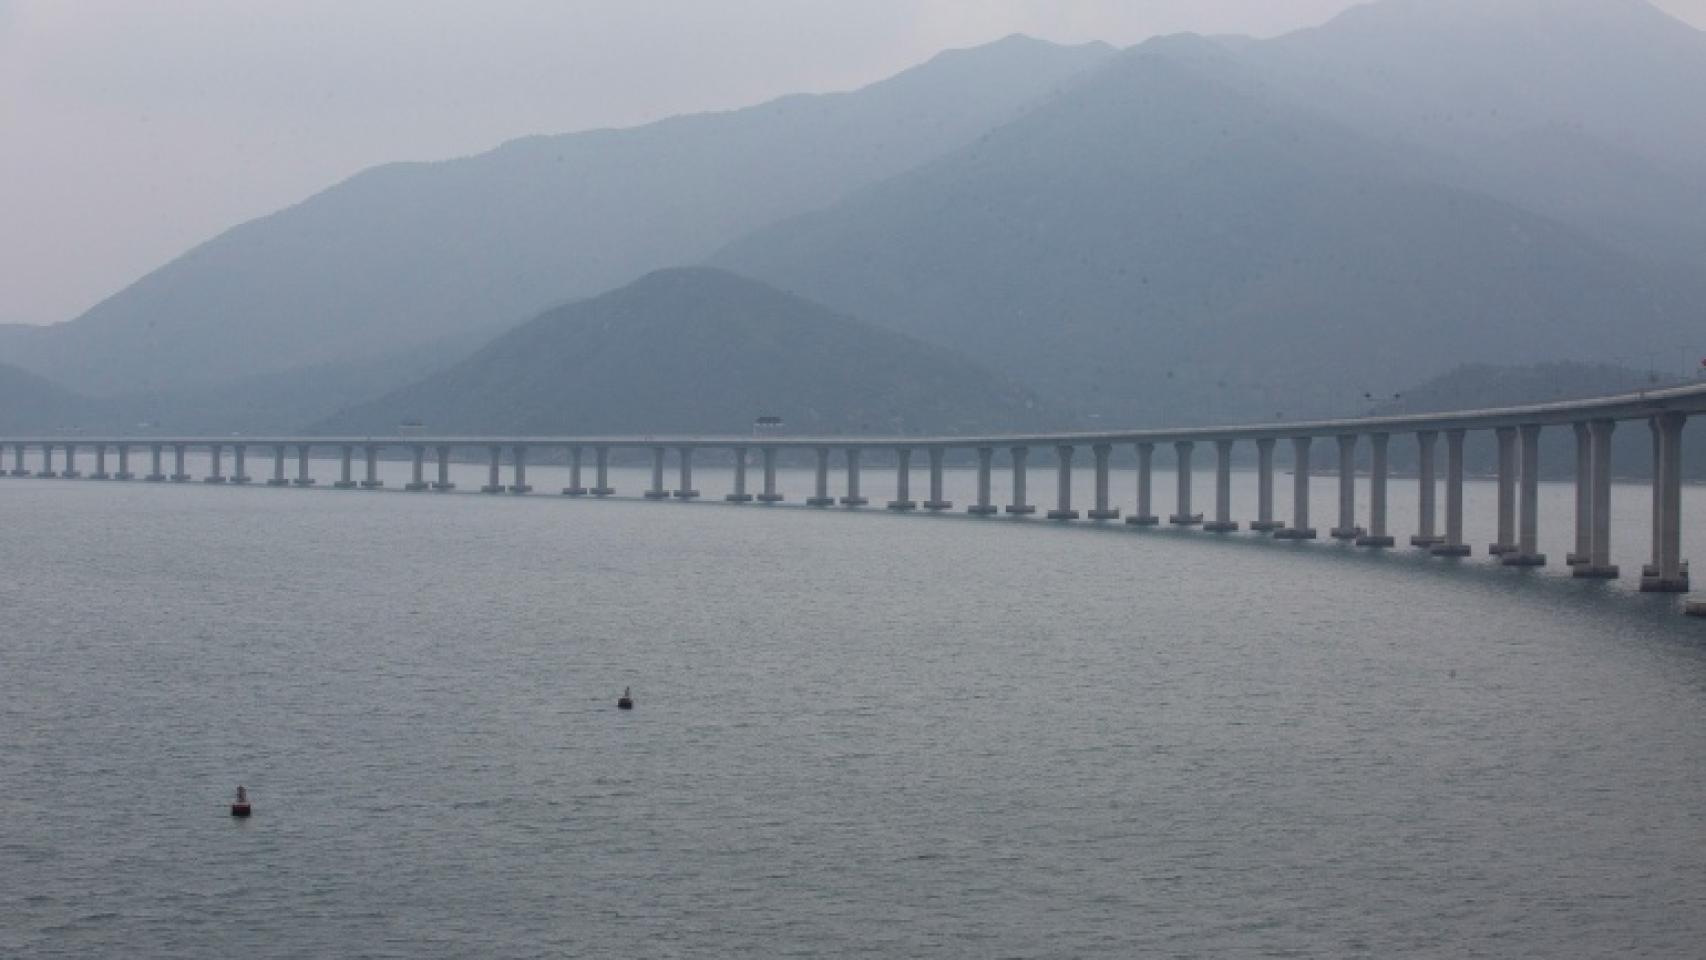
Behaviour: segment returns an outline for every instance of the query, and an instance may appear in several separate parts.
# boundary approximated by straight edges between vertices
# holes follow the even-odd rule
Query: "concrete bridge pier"
[[[1284,524],[1274,519],[1274,450],[1276,442],[1273,438],[1264,438],[1256,441],[1258,454],[1258,518],[1250,524],[1250,529],[1255,532],[1270,533],[1282,528]]]
[[[761,451],[763,470],[763,491],[758,498],[759,502],[769,504],[782,502],[785,498],[779,491],[777,485],[777,447],[763,447]]]
[[[148,482],[162,482],[166,480],[166,476],[163,471],[162,457],[163,447],[159,444],[150,445],[151,453],[151,471],[144,479]]]
[[[429,484],[425,478],[425,471],[426,449],[424,445],[416,444],[411,449],[411,480],[403,486],[406,492],[421,492],[429,489]]]
[[[209,447],[210,463],[210,474],[202,479],[204,483],[221,484],[225,483],[227,479],[223,473],[222,466],[222,445],[212,443]]]
[[[1680,554],[1681,500],[1681,438],[1687,417],[1681,413],[1665,413],[1655,418],[1659,450],[1659,469],[1654,479],[1654,484],[1659,511],[1656,570],[1652,576],[1643,576],[1640,588],[1643,592],[1680,593],[1690,590],[1688,569]]]
[[[129,467],[129,460],[130,444],[121,443],[117,445],[118,459],[118,470],[114,473],[113,478],[119,481],[128,481],[134,479],[134,474]]]
[[[1088,520],[1105,521],[1120,519],[1120,510],[1112,507],[1110,501],[1110,461],[1112,445],[1103,443],[1092,446],[1095,475],[1095,507],[1087,513]]]
[[[1464,542],[1463,533],[1464,438],[1466,432],[1460,428],[1446,431],[1447,448],[1445,537],[1443,542],[1430,548],[1430,553],[1435,556],[1450,557],[1465,557],[1471,554],[1472,548]]]
[[[1061,521],[1075,520],[1079,518],[1079,512],[1071,508],[1071,490],[1074,447],[1066,444],[1057,444],[1056,450],[1059,461],[1057,471],[1057,507],[1046,514],[1047,519]]]
[[[185,464],[186,452],[186,445],[177,443],[174,447],[175,465],[175,471],[171,478],[172,482],[188,482],[193,479],[187,472]]]
[[[1660,577],[1661,559],[1661,546],[1664,536],[1666,510],[1663,498],[1663,488],[1659,479],[1664,474],[1664,449],[1665,443],[1659,418],[1655,417],[1648,420],[1649,428],[1652,438],[1653,457],[1652,478],[1652,518],[1651,555],[1649,561],[1643,565],[1642,576],[1646,581]],[[1688,563],[1682,561],[1681,574],[1685,581],[1688,576]],[[1675,592],[1654,590],[1648,592]]]
[[[1356,545],[1371,548],[1389,548],[1395,545],[1395,539],[1388,534],[1388,526],[1389,434],[1377,433],[1371,435],[1372,459],[1370,509],[1370,522],[1368,532],[1357,539]]]
[[[273,476],[267,481],[267,485],[273,487],[287,486],[289,482],[286,478],[286,461],[287,457],[286,446],[282,444],[274,445],[274,457]]]
[[[840,499],[840,503],[845,506],[854,507],[862,506],[868,504],[868,499],[862,496],[860,492],[860,450],[856,448],[847,448],[844,452],[846,471],[846,492]]]
[[[1284,540],[1312,540],[1317,538],[1317,531],[1309,525],[1310,450],[1312,438],[1306,436],[1293,438],[1294,456],[1294,494],[1293,521],[1291,526],[1275,531],[1274,538]]]
[[[1152,483],[1154,443],[1142,442],[1135,445],[1138,459],[1137,484],[1137,511],[1125,519],[1127,524],[1138,526],[1156,526],[1159,520],[1152,510]]]
[[[666,450],[661,446],[652,448],[652,475],[651,487],[643,493],[644,498],[650,500],[660,500],[668,498],[668,492],[664,484],[664,473]]]
[[[1592,522],[1592,456],[1590,431],[1587,422],[1572,423],[1576,451],[1574,504],[1575,542],[1572,551],[1567,554],[1566,563],[1572,568],[1589,562],[1591,558]]]
[[[724,497],[727,502],[741,503],[753,501],[753,496],[746,491],[747,460],[748,452],[747,447],[737,447],[733,449],[734,465],[734,491]],[[827,450],[820,450],[821,456],[820,460],[827,460]]]
[[[341,462],[340,479],[334,482],[334,489],[354,489],[357,485],[353,478],[352,464],[353,460],[353,445],[342,445],[341,450]]]
[[[991,494],[994,448],[990,447],[981,447],[977,449],[978,462],[977,485],[977,502],[968,508],[968,513],[977,516],[991,516],[999,513],[998,509],[992,502]]]
[[[364,446],[365,475],[360,485],[362,489],[377,489],[384,485],[378,476],[378,449],[376,445],[369,444]]]
[[[929,464],[929,498],[924,504],[925,509],[932,511],[952,510],[953,503],[944,499],[944,469],[945,447],[931,447],[926,450]]]
[[[57,474],[53,465],[53,457],[54,445],[45,443],[42,447],[41,468],[34,474],[38,478],[56,478]]]
[[[1504,555],[1500,560],[1504,565],[1527,567],[1545,566],[1546,556],[1538,552],[1538,473],[1540,424],[1524,424],[1519,428],[1520,442],[1520,502],[1517,550]]]
[[[483,494],[502,494],[505,490],[505,486],[502,482],[501,475],[502,447],[498,445],[490,445],[489,450],[489,463],[488,482],[480,488]]]
[[[1194,443],[1190,441],[1179,441],[1174,444],[1176,452],[1177,496],[1176,511],[1169,519],[1170,524],[1178,526],[1188,526],[1200,524],[1203,518],[1201,514],[1192,514],[1192,483],[1193,477],[1192,458]]]
[[[443,492],[453,490],[455,485],[449,478],[449,470],[451,459],[451,448],[447,445],[439,445],[436,449],[436,480],[430,485],[434,491]]]
[[[26,456],[26,446],[20,443],[14,445],[14,467],[9,473],[14,477],[27,477],[31,474],[25,464]]]
[[[107,444],[102,443],[96,443],[95,448],[96,461],[95,472],[90,475],[91,480],[109,480],[111,476],[106,469]]]
[[[526,468],[528,447],[519,444],[512,447],[512,475],[513,482],[508,488],[509,493],[517,495],[524,495],[530,493],[533,488],[526,482]]]
[[[1418,449],[1418,501],[1419,507],[1418,532],[1410,538],[1411,546],[1428,549],[1443,543],[1443,538],[1436,533],[1436,498],[1437,494],[1436,459],[1437,431],[1426,430],[1417,432]]]
[[[678,499],[687,500],[699,497],[700,492],[692,487],[692,463],[693,451],[691,447],[678,447],[678,487],[672,492],[672,496]]]
[[[563,488],[562,494],[567,496],[576,497],[584,496],[588,492],[582,482],[582,448],[577,445],[570,445],[567,450],[570,475],[570,482],[568,487]]]
[[[807,505],[820,508],[831,506],[836,502],[829,492],[830,448],[821,446],[815,449],[816,462],[814,495],[806,500]]]
[[[911,448],[896,448],[897,465],[896,482],[896,499],[888,502],[887,508],[896,511],[910,511],[916,509],[918,503],[910,498]]]
[[[316,481],[310,475],[310,458],[311,448],[309,444],[299,444],[297,448],[298,458],[298,475],[292,483],[297,486],[305,487],[314,485]]]
[[[1338,523],[1330,532],[1330,536],[1341,541],[1354,541],[1367,532],[1355,523],[1355,450],[1359,437],[1355,434],[1341,434],[1336,438],[1338,447],[1338,476],[1339,512]]]
[[[81,475],[76,466],[76,460],[77,444],[67,444],[65,448],[65,466],[60,477],[67,479],[78,479]]]
[[[1516,483],[1518,469],[1517,430],[1511,427],[1499,427],[1495,432],[1498,443],[1497,541],[1488,546],[1488,553],[1496,557],[1519,551],[1515,541]]]
[[[608,479],[608,461],[609,447],[599,446],[595,448],[595,485],[591,492],[595,497],[603,497],[612,495],[616,492],[610,485]]]
[[[1029,447],[1015,446],[1010,449],[1012,477],[1012,486],[1010,502],[1005,509],[1006,513],[1013,515],[1029,515],[1035,513],[1036,507],[1027,503],[1026,487]]]
[[[246,444],[234,444],[233,449],[233,455],[234,461],[231,482],[235,484],[247,484],[252,482],[252,477],[246,474]]]
[[[1216,440],[1216,496],[1215,519],[1205,525],[1204,529],[1209,532],[1221,533],[1236,532],[1239,528],[1239,523],[1233,520],[1231,514],[1231,481],[1233,440]]]
[[[1619,577],[1620,569],[1610,562],[1610,540],[1611,470],[1610,449],[1615,420],[1596,420],[1589,423],[1591,488],[1590,495],[1591,532],[1587,562],[1576,565],[1572,572],[1575,577],[1599,579],[1611,579]]]

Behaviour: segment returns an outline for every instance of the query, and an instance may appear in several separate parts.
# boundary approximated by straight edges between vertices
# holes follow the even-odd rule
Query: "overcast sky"
[[[1097,39],[1124,46],[1162,32],[1273,34],[1323,21],[1353,0],[447,0],[0,0],[0,322],[52,322],[71,318],[194,244],[235,224],[293,203],[369,165],[389,160],[440,158],[478,152],[519,135],[638,123],[676,113],[745,105],[787,92],[845,89],[879,79],[950,47],[976,45],[1017,31],[1065,43]],[[1661,0],[1671,12],[1706,27],[1706,0]]]

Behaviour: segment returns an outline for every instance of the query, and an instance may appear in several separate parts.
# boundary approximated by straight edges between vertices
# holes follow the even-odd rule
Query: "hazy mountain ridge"
[[[444,162],[390,164],[363,172],[297,205],[234,228],[181,256],[67,324],[0,334],[3,356],[76,386],[103,393],[132,385],[166,390],[308,364],[362,360],[443,337],[504,329],[555,303],[609,289],[652,269],[698,259],[745,230],[831,201],[852,187],[879,179],[958,145],[1029,106],[1111,52],[1100,46],[1062,47],[1021,37],[948,54],[854,93],[787,97],[744,110],[680,117],[630,129],[519,139],[482,155]]]
[[[410,422],[431,433],[599,434],[745,433],[758,415],[782,416],[795,433],[971,432],[1021,424],[1053,426],[1026,390],[942,349],[856,321],[801,298],[723,271],[692,268],[658,271],[614,292],[554,309],[503,335],[467,359],[432,376],[323,421],[312,429],[330,434],[387,434]]]

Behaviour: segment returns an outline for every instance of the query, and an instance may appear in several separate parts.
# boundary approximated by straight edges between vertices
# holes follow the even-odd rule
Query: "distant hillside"
[[[76,428],[91,415],[93,404],[87,399],[32,373],[0,363],[0,437],[55,433]]]
[[[743,110],[679,117],[643,127],[521,139],[479,156],[437,163],[400,163],[374,168],[290,208],[234,228],[151,273],[73,321],[48,328],[0,328],[0,357],[91,392],[169,390],[315,364],[365,362],[411,346],[475,332],[486,338],[554,304],[612,288],[656,268],[694,262],[745,231],[834,201],[848,191],[939,156],[1021,112],[1112,53],[1101,44],[1068,48],[1017,36],[973,50],[947,52],[916,68],[853,93],[788,97]]]
[[[943,349],[859,322],[792,295],[726,272],[704,269],[674,269],[656,272],[612,293],[555,309],[498,338],[461,363],[370,403],[362,404],[313,426],[316,432],[338,434],[393,434],[403,422],[417,422],[430,433],[590,434],[745,433],[757,415],[781,415],[792,433],[969,432],[1053,424],[1025,390]]]
[[[1028,381],[1050,403],[1082,407],[1109,422],[1157,424],[1339,413],[1375,385],[1443,372],[1469,356],[1517,360],[1618,356],[1635,339],[1669,349],[1699,336],[1706,282],[1626,255],[1572,228],[1494,198],[1429,181],[1427,158],[1299,107],[1276,92],[1221,44],[1180,36],[1148,43],[1123,53],[1078,86],[961,150],[860,192],[833,207],[766,228],[721,251],[710,261],[936,343]]]

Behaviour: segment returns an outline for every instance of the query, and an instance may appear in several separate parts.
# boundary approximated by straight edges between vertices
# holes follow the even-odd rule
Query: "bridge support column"
[[[50,444],[42,444],[41,468],[36,473],[37,478],[54,478],[58,475],[53,466],[53,456],[54,446]]]
[[[836,502],[829,492],[830,447],[817,447],[815,451],[816,461],[814,495],[805,501],[811,507],[830,507]]]
[[[1520,427],[1520,506],[1517,550],[1503,555],[1501,563],[1512,566],[1535,567],[1546,565],[1546,556],[1538,552],[1538,475],[1540,424],[1525,424]]]
[[[1389,473],[1389,435],[1385,433],[1371,434],[1372,460],[1369,531],[1355,541],[1359,547],[1385,548],[1394,546],[1395,540],[1388,533],[1387,500]]]
[[[227,482],[222,470],[222,444],[213,444],[209,446],[210,462],[210,474],[203,478],[203,482],[221,484]]]
[[[1572,572],[1577,578],[1612,579],[1620,575],[1620,569],[1610,562],[1611,441],[1616,421],[1608,420],[1595,420],[1588,424],[1590,444],[1590,501],[1591,531],[1588,562],[1576,565]]]
[[[1258,519],[1250,524],[1251,531],[1267,533],[1281,529],[1284,525],[1274,519],[1274,450],[1276,441],[1270,437],[1256,440],[1258,455]]]
[[[80,473],[76,467],[76,460],[77,444],[67,444],[65,450],[65,467],[61,474],[62,479],[76,479],[80,477]]]
[[[1035,513],[1036,508],[1028,503],[1026,487],[1029,447],[1017,446],[1010,449],[1012,465],[1012,488],[1010,502],[1005,509],[1006,513],[1014,515],[1029,515]]]
[[[616,492],[610,485],[608,479],[608,461],[609,447],[599,446],[595,448],[595,486],[590,493],[597,497],[603,497],[612,495]]]
[[[1095,508],[1087,513],[1088,520],[1105,521],[1119,519],[1121,511],[1112,507],[1110,501],[1110,461],[1112,446],[1104,443],[1093,445],[1092,450],[1095,467]]]
[[[1418,448],[1418,500],[1419,508],[1418,531],[1410,540],[1412,546],[1429,549],[1442,543],[1444,539],[1436,534],[1436,506],[1437,482],[1435,473],[1437,432],[1429,430],[1417,432]]]
[[[1339,516],[1337,525],[1329,532],[1334,539],[1344,541],[1354,541],[1366,532],[1355,524],[1355,451],[1359,436],[1352,434],[1341,434],[1337,438],[1339,458],[1338,469]]]
[[[447,445],[439,445],[436,449],[436,479],[431,486],[434,491],[445,492],[455,489],[455,484],[449,479],[449,469],[451,458],[451,448]]]
[[[376,489],[383,486],[383,481],[378,478],[378,449],[376,445],[369,444],[364,447],[365,471],[365,476],[360,485],[363,489]]]
[[[1239,530],[1239,524],[1231,517],[1231,473],[1233,441],[1228,439],[1215,440],[1216,450],[1216,497],[1215,520],[1205,525],[1205,531],[1220,533],[1233,532]]]
[[[1059,463],[1057,470],[1057,507],[1046,514],[1048,519],[1062,521],[1079,519],[1079,512],[1071,508],[1072,463],[1074,454],[1074,446],[1061,444],[1056,446]]]
[[[668,493],[664,485],[664,469],[666,450],[662,447],[655,447],[651,449],[653,454],[652,471],[652,481],[650,489],[646,490],[643,495],[647,500],[660,500],[668,498]]]
[[[94,473],[90,475],[90,479],[99,480],[109,480],[111,475],[106,471],[106,459],[107,445],[99,442],[95,447],[96,465]]]
[[[12,477],[27,477],[31,474],[26,465],[26,446],[20,443],[14,445],[14,467],[11,472]]]
[[[418,492],[429,489],[429,485],[425,479],[425,467],[426,451],[424,446],[416,444],[411,451],[411,480],[404,486],[405,491]]]
[[[1309,525],[1310,450],[1312,437],[1297,437],[1293,439],[1294,455],[1294,494],[1293,521],[1291,526],[1275,531],[1274,538],[1284,540],[1312,540],[1317,538],[1317,531]]]
[[[344,444],[341,448],[341,460],[340,479],[334,482],[334,489],[350,489],[356,486],[352,472],[353,446]]]
[[[926,450],[929,463],[929,498],[924,504],[925,509],[932,511],[950,510],[954,504],[944,498],[944,469],[945,447],[931,447]]]
[[[1655,417],[1659,450],[1659,470],[1653,479],[1659,511],[1656,569],[1653,576],[1643,576],[1640,588],[1643,592],[1687,592],[1690,588],[1688,567],[1680,555],[1681,497],[1681,438],[1687,415],[1679,413],[1666,413]]]
[[[1177,526],[1188,526],[1202,523],[1202,514],[1192,514],[1192,482],[1193,478],[1192,457],[1194,443],[1190,441],[1175,442],[1177,491],[1176,511],[1169,519],[1170,523]]]
[[[193,479],[187,472],[185,464],[187,446],[183,444],[178,444],[174,446],[175,471],[171,478],[172,482],[188,482]]]
[[[1154,443],[1140,442],[1135,447],[1138,459],[1137,482],[1137,511],[1125,519],[1128,524],[1138,526],[1156,526],[1159,520],[1152,510],[1152,484]]]
[[[741,503],[753,501],[753,496],[747,492],[746,487],[747,460],[748,452],[747,447],[737,447],[733,449],[734,465],[734,487],[733,492],[725,496],[725,500],[729,502]]]
[[[151,444],[150,448],[151,454],[151,472],[144,477],[146,482],[162,482],[167,479],[163,469],[163,447],[159,444]]]
[[[759,502],[770,504],[778,503],[784,501],[784,496],[779,492],[777,482],[777,462],[778,450],[774,447],[763,447],[761,451],[763,470],[763,491],[758,497]]]
[[[118,457],[118,470],[114,475],[114,480],[127,481],[134,479],[134,475],[129,467],[129,456],[130,448],[128,444],[121,443],[117,445]]]
[[[252,478],[246,474],[246,444],[235,444],[233,448],[234,467],[231,482],[237,484],[247,484],[252,482]]]
[[[267,481],[267,485],[273,487],[287,486],[289,482],[286,477],[286,462],[287,456],[285,444],[276,444],[274,448],[274,455],[273,476]]]
[[[574,497],[584,496],[588,492],[582,483],[582,448],[578,445],[570,445],[567,449],[570,477],[569,486],[562,489],[562,495]]]
[[[678,447],[678,487],[671,493],[676,499],[687,500],[697,498],[700,494],[692,485],[692,463],[693,451],[691,447]]]
[[[1449,557],[1462,557],[1471,555],[1471,547],[1464,542],[1463,535],[1464,437],[1466,432],[1460,428],[1446,431],[1447,451],[1445,540],[1430,548],[1431,555]]]
[[[483,494],[502,494],[505,490],[505,486],[502,482],[501,475],[502,447],[497,445],[491,445],[489,449],[489,463],[488,482],[480,488]]]
[[[897,448],[896,499],[887,504],[888,509],[898,511],[909,511],[915,509],[917,505],[910,497],[910,463],[912,451],[908,448]]]
[[[292,483],[297,486],[304,487],[313,485],[316,481],[310,476],[310,445],[300,443],[297,447],[298,465],[298,474]]]
[[[991,495],[994,447],[979,447],[977,451],[978,462],[977,485],[977,502],[968,508],[968,513],[977,516],[990,516],[999,513],[998,508],[993,504]]]
[[[527,483],[526,473],[528,446],[518,444],[512,447],[512,475],[513,482],[507,490],[512,494],[523,495],[530,493],[533,488]]]
[[[1517,432],[1515,428],[1501,427],[1495,431],[1498,443],[1497,541],[1488,546],[1488,553],[1497,557],[1519,550],[1515,540],[1516,482],[1518,467]]]
[[[1578,422],[1571,425],[1576,444],[1574,505],[1575,509],[1575,542],[1573,550],[1567,554],[1566,562],[1571,568],[1591,562],[1592,524],[1592,452],[1590,428],[1586,422]]]
[[[862,496],[860,492],[860,450],[856,448],[846,448],[844,452],[846,467],[846,492],[840,499],[840,503],[845,506],[854,507],[862,506],[868,504],[868,499]]]

